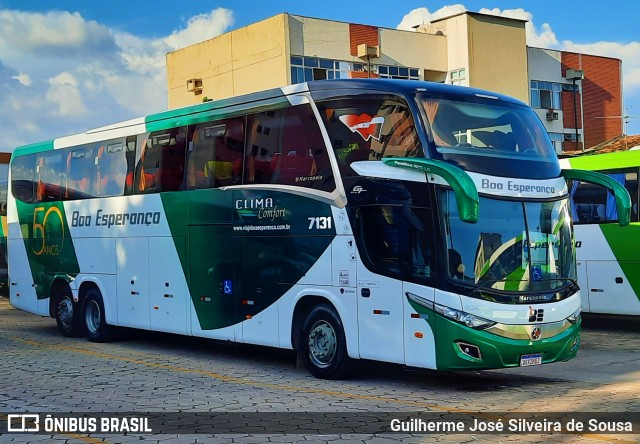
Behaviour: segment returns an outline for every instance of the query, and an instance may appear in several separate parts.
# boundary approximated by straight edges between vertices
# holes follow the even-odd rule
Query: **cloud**
[[[505,10],[482,8],[479,13],[517,19],[526,20],[525,28],[527,43],[531,46],[536,46],[548,48],[554,48],[558,46],[558,41],[551,27],[548,23],[543,23],[541,27],[537,28],[533,22],[533,15],[521,8]],[[468,10],[463,4],[455,4],[442,7],[433,13],[430,13],[428,9],[423,7],[415,9],[406,14],[396,29],[411,30],[417,25],[428,24],[436,20],[461,13]]]
[[[219,8],[212,11],[208,14],[200,14],[189,19],[185,28],[180,30],[175,31],[169,36],[162,40],[174,50],[180,49],[201,41],[207,40],[220,34],[233,25],[234,21],[232,11],[223,8]]]
[[[233,12],[218,7],[210,12],[192,17],[168,35],[153,39],[115,30],[93,20],[87,20],[79,13],[56,11],[42,13],[0,9],[0,133],[5,135],[0,141],[0,151],[9,151],[17,146],[79,132],[166,109],[167,104],[165,54],[200,41],[212,38],[227,30],[233,23]]]
[[[62,116],[84,116],[87,112],[83,99],[81,91],[78,86],[78,81],[73,75],[67,72],[63,72],[57,76],[49,79],[49,88],[46,94],[47,100],[54,106],[57,111],[53,117]]]
[[[21,73],[19,74],[11,77],[12,79],[17,80],[23,85],[26,86],[30,86],[32,82],[31,77],[27,74]]]
[[[458,14],[467,11],[466,6],[459,4],[442,7],[433,13],[430,13],[428,9],[423,7],[412,10],[404,16],[401,22],[397,27],[397,29],[406,30],[415,30],[414,26],[419,25],[428,24],[433,21],[446,17]]]
[[[78,13],[72,13],[64,11],[53,11],[42,14],[12,10],[0,10],[0,47],[7,46],[21,52],[62,56],[68,56],[84,54],[98,54],[103,51],[112,51],[115,47],[113,38],[108,28],[93,21],[87,21]]]

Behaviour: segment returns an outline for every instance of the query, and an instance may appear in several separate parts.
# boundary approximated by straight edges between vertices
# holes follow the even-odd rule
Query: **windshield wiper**
[[[479,284],[472,288],[472,294],[479,294],[482,290],[492,292],[499,294],[505,294],[519,292],[516,290],[506,290],[496,289],[488,286],[498,282],[503,282],[502,279],[490,279],[492,280],[487,280]],[[536,280],[537,281],[521,280],[517,281],[511,280],[503,281],[505,282],[529,282],[530,284],[548,281],[568,281],[569,285],[564,288],[579,290],[579,286],[575,278],[564,277],[560,277],[558,278],[551,278]],[[535,292],[539,292],[542,290],[532,290],[530,289],[521,293]],[[542,291],[557,291],[562,289],[546,289]]]
[[[500,290],[491,288],[491,287],[487,288],[487,285],[493,285],[494,283],[501,282],[504,280],[501,279],[491,279],[483,282],[477,285],[472,288],[472,292],[473,294],[477,294],[482,290],[490,290],[496,292],[496,293],[509,292],[509,290]],[[508,282],[510,281],[504,281],[504,282]],[[519,282],[523,282],[521,281],[516,281]],[[515,281],[511,281],[510,282],[514,282]]]

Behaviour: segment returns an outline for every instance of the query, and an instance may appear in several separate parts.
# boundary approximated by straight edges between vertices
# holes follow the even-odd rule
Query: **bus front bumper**
[[[557,334],[547,337],[543,335],[540,339],[535,341],[530,338],[523,339],[521,335],[511,333],[507,331],[504,335],[497,329],[493,332],[485,330],[476,330],[436,314],[435,318],[436,344],[436,362],[438,370],[469,370],[490,369],[541,364],[570,360],[576,356],[580,344],[581,318],[574,324],[567,322],[566,326]],[[505,326],[509,327],[532,328],[536,326]],[[549,326],[542,324],[538,326],[543,330]]]

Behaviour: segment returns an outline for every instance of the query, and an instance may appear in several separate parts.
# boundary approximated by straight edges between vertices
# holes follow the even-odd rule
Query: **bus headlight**
[[[573,324],[575,324],[580,320],[581,316],[581,308],[580,308],[577,310],[566,319]]]
[[[465,312],[438,304],[434,304],[434,310],[443,316],[474,329],[485,329],[497,323]]]

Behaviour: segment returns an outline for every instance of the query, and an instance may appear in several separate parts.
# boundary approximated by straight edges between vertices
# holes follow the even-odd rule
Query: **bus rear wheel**
[[[55,309],[55,317],[57,326],[62,335],[66,337],[76,337],[81,335],[83,327],[81,317],[81,309],[80,304],[74,301],[70,290],[67,286],[61,292],[57,298]]]
[[[345,377],[349,374],[350,366],[350,359],[347,353],[346,340],[342,323],[334,308],[328,305],[318,305],[309,312],[303,324],[299,343],[301,356],[303,363],[313,376],[322,379],[340,379]]]
[[[116,336],[117,331],[115,327],[111,326],[106,322],[104,306],[100,292],[96,288],[91,288],[86,293],[83,305],[82,316],[86,332],[86,336],[89,341],[99,343],[112,341]]]

